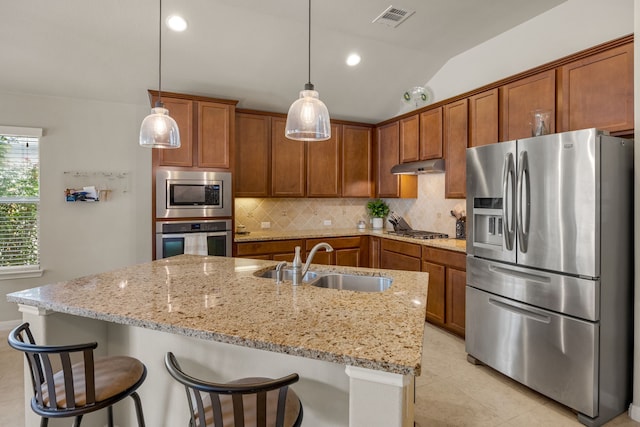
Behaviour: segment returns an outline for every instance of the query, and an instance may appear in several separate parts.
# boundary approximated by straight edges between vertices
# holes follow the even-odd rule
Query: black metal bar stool
[[[32,410],[42,417],[41,427],[47,427],[49,418],[75,417],[74,427],[79,427],[84,414],[107,408],[109,427],[113,427],[113,414],[112,405],[130,395],[134,400],[139,427],[145,427],[141,403],[136,391],[146,378],[146,366],[136,359],[124,356],[94,357],[93,351],[97,346],[97,342],[74,345],[53,346],[49,345],[36,345],[28,323],[24,323],[11,331],[7,340],[11,347],[25,353],[30,370],[34,394],[31,403]],[[75,353],[81,353],[82,361],[72,364],[71,356]],[[61,369],[54,371],[59,364]]]
[[[299,380],[299,376],[295,373],[278,379],[264,378],[245,378],[227,383],[215,383],[202,381],[187,374],[182,371],[174,355],[169,351],[165,357],[165,366],[172,377],[185,386],[190,410],[190,427],[242,427],[246,426],[267,427],[297,427],[301,425],[303,416],[303,410],[299,397],[288,387]]]

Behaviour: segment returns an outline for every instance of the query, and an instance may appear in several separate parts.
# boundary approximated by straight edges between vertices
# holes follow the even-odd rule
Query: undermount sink
[[[392,279],[378,276],[367,276],[344,274],[329,274],[320,277],[309,284],[317,287],[334,289],[360,291],[361,292],[381,292],[390,288],[392,283]]]
[[[349,290],[363,292],[381,292],[390,288],[392,284],[392,279],[387,277],[355,275],[351,274],[329,273],[324,274],[319,272],[309,271],[303,277],[303,283],[321,288],[344,290]],[[276,273],[275,269],[260,272],[255,274],[258,277],[275,279]],[[292,269],[282,269],[283,280],[292,280]]]

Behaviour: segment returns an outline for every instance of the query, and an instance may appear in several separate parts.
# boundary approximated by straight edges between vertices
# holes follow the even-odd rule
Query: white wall
[[[0,323],[21,318],[16,305],[7,303],[4,294],[15,291],[151,260],[151,151],[138,146],[139,125],[149,110],[144,106],[65,98],[58,98],[0,93],[0,125],[12,126],[41,127],[44,131],[40,146],[41,172],[41,266],[45,271],[43,277],[34,279],[0,280]],[[96,203],[66,203],[63,192],[68,181],[64,171],[108,171],[128,172],[127,192],[114,191],[110,200]],[[123,184],[119,182],[113,185],[119,189]]]
[[[484,43],[449,60],[427,83],[434,91],[436,102],[474,89],[596,45],[634,32],[633,13],[633,0],[570,0]]]

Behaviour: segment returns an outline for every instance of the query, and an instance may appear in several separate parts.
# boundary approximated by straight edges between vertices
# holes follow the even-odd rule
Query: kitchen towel
[[[200,233],[195,233],[184,236],[184,254],[201,255],[208,255],[207,235]]]

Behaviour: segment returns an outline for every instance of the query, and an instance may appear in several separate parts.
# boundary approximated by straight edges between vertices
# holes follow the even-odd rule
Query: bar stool
[[[193,377],[182,371],[173,353],[168,352],[165,357],[165,366],[172,377],[185,386],[191,414],[189,427],[238,427],[242,426],[271,427],[297,427],[301,425],[303,416],[303,409],[299,398],[288,386],[298,381],[300,377],[295,373],[278,379],[264,378],[246,378],[226,383],[218,383],[206,382]]]
[[[108,411],[108,426],[113,427],[113,414],[112,405],[129,396],[133,398],[136,410],[138,426],[145,427],[141,403],[136,391],[146,378],[146,366],[136,359],[124,356],[94,357],[93,350],[98,347],[96,342],[83,344],[58,346],[46,345],[36,345],[28,323],[23,323],[11,331],[8,337],[8,342],[11,347],[24,353],[30,369],[34,395],[31,401],[31,409],[42,418],[40,426],[47,427],[49,418],[75,417],[74,427],[79,427],[84,414],[102,409],[106,407]],[[82,361],[72,364],[71,356],[75,353],[82,353]],[[57,365],[61,366],[60,370],[53,372]]]

